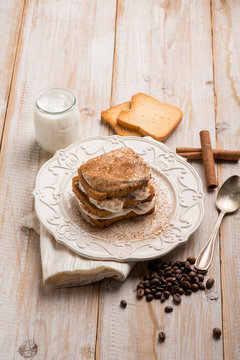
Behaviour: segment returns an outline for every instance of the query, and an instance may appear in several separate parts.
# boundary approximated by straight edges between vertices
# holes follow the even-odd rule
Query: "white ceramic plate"
[[[78,254],[93,259],[125,261],[144,260],[155,258],[167,253],[180,244],[186,242],[191,234],[197,229],[202,220],[204,213],[202,185],[199,176],[190,164],[170,150],[163,144],[148,137],[141,138],[114,136],[104,137],[100,136],[82,140],[74,143],[65,149],[57,151],[53,157],[42,166],[37,176],[36,187],[33,193],[35,197],[35,210],[40,221],[55,238],[59,242],[65,245]],[[98,229],[86,222],[80,214],[75,196],[71,188],[71,178],[77,174],[77,170],[80,165],[91,158],[123,146],[128,146],[150,163],[153,169],[152,173],[157,195],[155,213],[149,216],[120,222],[105,229]]]

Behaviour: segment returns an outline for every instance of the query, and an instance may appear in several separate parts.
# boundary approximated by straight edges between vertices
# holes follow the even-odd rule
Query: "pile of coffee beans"
[[[159,258],[149,262],[149,273],[144,276],[143,280],[138,283],[137,288],[137,298],[140,299],[145,296],[147,301],[151,301],[154,299],[159,299],[162,303],[172,295],[175,304],[181,304],[181,295],[186,295],[188,296],[199,290],[204,290],[206,286],[203,282],[207,271],[198,270],[193,267],[195,260],[194,256],[189,256],[186,261],[178,261],[162,262]],[[212,287],[214,283],[214,279],[208,279],[207,284],[207,289],[208,288]]]

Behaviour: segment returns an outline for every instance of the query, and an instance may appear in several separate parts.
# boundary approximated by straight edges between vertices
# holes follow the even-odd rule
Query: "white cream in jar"
[[[34,122],[36,138],[37,141],[42,148],[48,152],[53,153],[59,149],[64,148],[80,138],[80,114],[77,103],[77,99],[71,90],[63,88],[49,88],[41,92],[38,97],[35,104]]]

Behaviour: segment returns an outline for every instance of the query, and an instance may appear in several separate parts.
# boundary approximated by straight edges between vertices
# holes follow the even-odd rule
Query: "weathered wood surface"
[[[166,143],[174,150],[176,146],[199,146],[199,131],[206,128],[210,131],[214,146],[215,132],[214,101],[211,32],[211,19],[210,2],[195,2],[193,7],[187,2],[132,1],[118,1],[112,100],[113,105],[130,99],[132,94],[141,91],[156,97],[161,100],[181,107],[184,114],[183,121]],[[216,280],[215,290],[218,295],[217,301],[210,301],[207,292],[194,294],[191,298],[183,297],[181,307],[174,307],[173,314],[164,314],[164,305],[171,303],[170,299],[163,305],[158,300],[147,304],[145,300],[137,301],[134,290],[141,274],[141,266],[137,267],[132,275],[122,285],[108,279],[102,282],[100,288],[100,306],[98,331],[97,358],[114,360],[119,358],[134,359],[214,359],[223,359],[222,341],[212,341],[212,328],[222,324],[219,252],[216,246],[214,261],[209,272]],[[205,195],[205,215],[202,225],[186,246],[180,248],[169,255],[171,259],[183,259],[192,254],[196,256],[207,239],[217,217],[217,212],[214,205],[215,191]],[[162,329],[166,332],[167,338],[164,344],[158,344],[157,335]],[[195,162],[194,166],[200,174],[206,190],[202,165]],[[119,309],[119,302],[123,297],[129,304],[126,310]]]
[[[215,1],[212,6],[213,22],[212,20],[215,79],[216,109],[216,124],[217,146],[221,148],[240,149],[240,80],[239,76],[240,62],[240,7],[238,2],[234,1]],[[239,210],[236,214],[228,216],[223,220],[220,233],[221,263],[221,276],[223,305],[223,331],[224,351],[226,359],[240,359],[240,231],[240,214]],[[240,170],[239,163],[224,163],[218,166],[218,176],[221,183],[230,176],[235,174],[240,175]]]
[[[0,57],[0,122],[0,144],[5,118],[6,110],[8,102],[15,62],[20,30],[21,26],[24,6],[25,0],[13,0],[11,1],[0,1],[0,42],[1,46]]]
[[[239,86],[240,36],[239,30],[240,8],[238,1],[205,1],[124,0],[44,1],[30,0],[25,2],[11,0],[0,4],[0,34],[1,38],[0,71],[1,80],[0,99],[0,134],[5,123],[0,161],[0,196],[1,208],[0,257],[1,285],[0,310],[1,358],[6,359],[22,359],[20,346],[26,341],[32,340],[32,359],[163,359],[240,359],[240,318],[239,213],[224,219],[220,234],[220,252],[217,244],[209,274],[217,281],[212,291],[198,293],[189,298],[183,297],[182,303],[170,314],[164,314],[163,305],[156,301],[149,304],[144,301],[137,301],[134,289],[147,264],[138,264],[127,280],[121,284],[113,280],[105,280],[98,284],[73,289],[55,290],[42,288],[39,241],[35,233],[20,229],[21,217],[31,211],[33,205],[32,192],[38,167],[50,157],[40,149],[34,139],[33,122],[33,102],[40,89],[50,86],[64,86],[72,88],[77,94],[82,112],[82,137],[100,134],[112,134],[111,130],[99,122],[101,110],[129,99],[132,94],[141,91],[181,107],[184,113],[184,120],[167,141],[167,145],[173,150],[178,146],[199,146],[199,130],[206,129],[210,130],[213,146],[225,148],[239,149],[240,90]],[[206,193],[204,221],[188,243],[167,256],[172,259],[184,258],[190,254],[196,255],[206,241],[217,218],[217,212],[214,204],[216,191]],[[230,175],[239,173],[239,164],[217,163],[219,183]],[[223,337],[218,341],[212,340],[211,331],[215,325],[223,329]],[[168,335],[164,344],[157,343],[157,333],[163,329]],[[202,178],[206,190],[202,164],[191,162]],[[119,301],[124,298],[129,303],[125,310],[119,308]],[[213,294],[217,300],[210,300]]]
[[[93,359],[95,355],[95,346],[98,304],[98,284],[71,289],[56,290],[44,289],[41,282],[39,239],[33,232],[20,229],[21,218],[32,210],[33,204],[32,192],[37,171],[42,162],[48,158],[35,142],[33,124],[33,102],[40,90],[49,86],[71,87],[77,94],[82,112],[82,136],[108,132],[104,127],[92,126],[99,122],[99,111],[109,106],[111,91],[112,69],[114,46],[114,35],[116,2],[107,0],[95,1],[45,1],[27,1],[23,19],[23,24],[18,46],[16,62],[8,108],[2,146],[0,171],[1,177],[0,199],[1,207],[0,262],[1,276],[0,331],[1,335],[0,346],[2,359],[11,359],[22,358],[18,352],[20,346],[27,340],[33,340],[39,348],[34,359]],[[33,345],[33,355],[35,350]]]

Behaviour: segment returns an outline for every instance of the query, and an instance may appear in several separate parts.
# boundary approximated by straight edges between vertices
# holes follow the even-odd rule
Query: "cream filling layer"
[[[101,217],[101,218],[96,215],[93,214],[87,210],[85,206],[81,203],[79,199],[76,198],[78,202],[81,212],[85,215],[87,215],[92,218],[95,219],[100,220],[104,220],[111,219],[117,217],[126,215],[132,211],[139,215],[142,215],[146,213],[152,209],[155,205],[155,197],[153,197],[153,199],[151,201],[143,203],[140,203],[128,208],[122,209],[118,212],[110,214],[109,215],[105,217]]]
[[[95,200],[88,196],[89,197],[89,201],[93,204],[99,209],[103,210],[107,210],[113,213],[117,213],[123,209],[124,204],[125,200],[131,199],[132,198],[135,200],[144,200],[148,198],[150,194],[149,188],[145,187],[144,189],[138,189],[131,193],[121,198],[117,198],[100,200]],[[79,181],[78,185],[80,190],[87,195],[88,195],[83,187]]]

